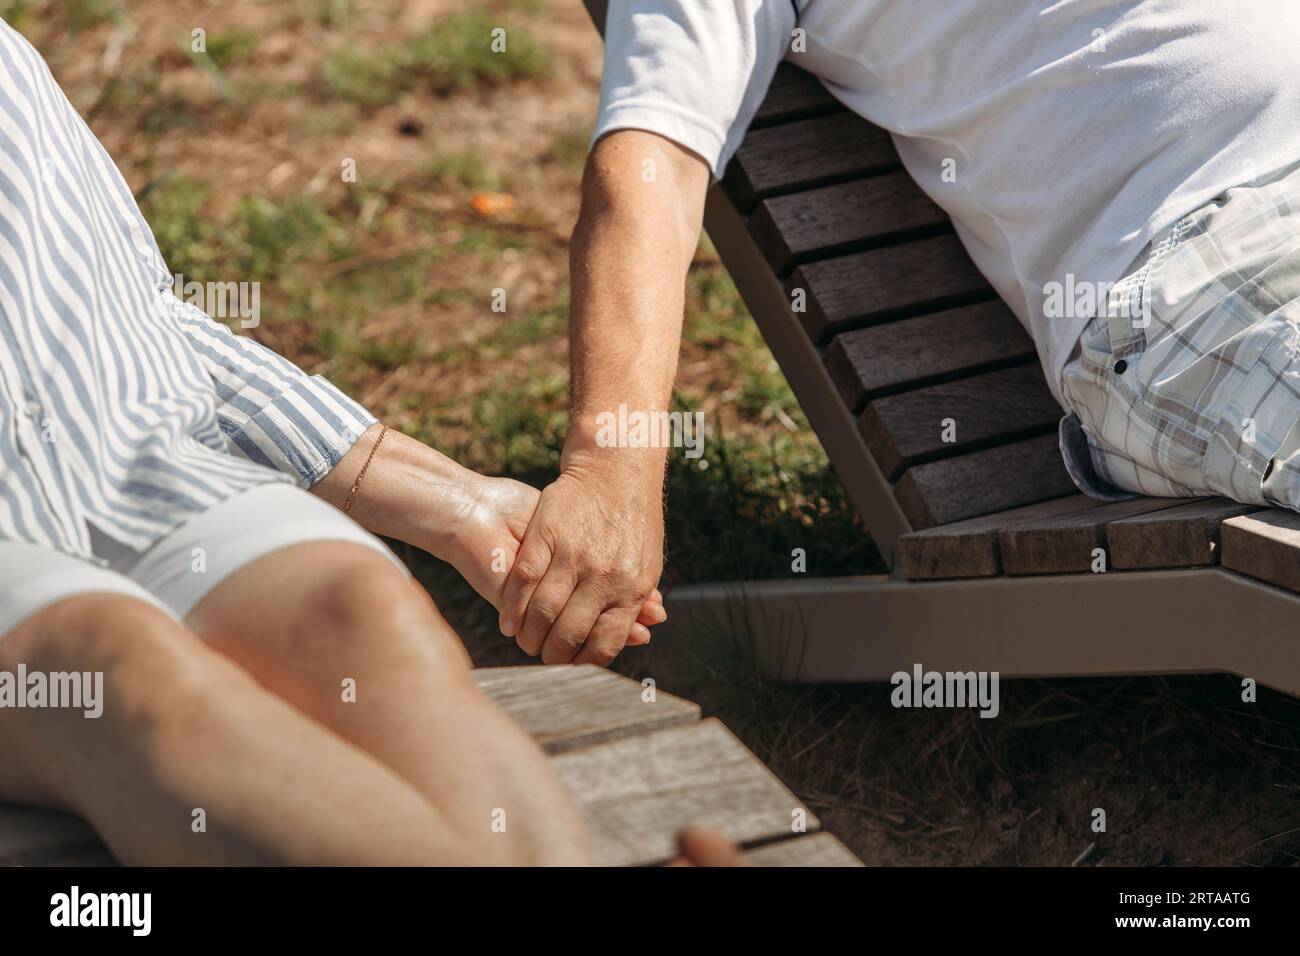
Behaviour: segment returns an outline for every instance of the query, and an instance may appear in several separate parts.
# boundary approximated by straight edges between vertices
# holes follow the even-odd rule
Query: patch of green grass
[[[567,291],[562,299],[554,304],[529,312],[521,319],[510,322],[503,326],[500,335],[495,338],[494,345],[507,352],[555,338],[565,330],[568,319],[569,305]]]
[[[785,422],[803,423],[802,412],[783,374],[767,348],[757,327],[750,317],[728,273],[717,262],[694,265],[688,276],[684,340],[708,349],[726,348],[739,366],[740,388],[736,408],[751,419],[766,420],[777,418]]]
[[[580,170],[585,162],[592,131],[584,127],[556,136],[549,146],[544,156],[544,160],[571,170]]]
[[[311,108],[304,111],[296,121],[296,126],[303,136],[311,138],[324,137],[339,137],[351,132],[357,127],[357,118],[346,111],[340,110],[334,105],[324,108]]]
[[[549,53],[523,27],[503,25],[495,16],[481,7],[443,18],[430,30],[412,37],[407,44],[407,53],[421,79],[437,93],[487,84],[540,76],[550,70]]]
[[[212,35],[206,40],[206,54],[216,66],[223,70],[236,63],[248,59],[255,53],[258,43],[258,36],[245,28],[231,27]]]
[[[200,281],[237,275],[242,281],[265,281],[288,273],[294,265],[307,261],[327,261],[348,256],[354,251],[354,240],[346,223],[309,197],[293,197],[276,202],[261,196],[244,196],[228,216],[217,221],[205,209],[214,191],[211,182],[174,175],[151,184],[139,196],[143,213],[152,227],[160,249],[172,270]]]
[[[679,448],[670,453],[666,523],[668,546],[667,581],[712,581],[757,580],[794,577],[795,549],[802,549],[808,575],[821,576],[860,574],[881,569],[880,560],[820,447],[815,441],[781,434],[766,441],[732,438],[717,432],[708,421],[702,458],[689,460]]]
[[[31,0],[0,0],[0,18],[17,30],[21,30],[27,17],[32,11],[34,4]]]
[[[221,96],[228,101],[241,100],[245,105],[260,99],[277,93],[283,97],[286,89],[291,93],[296,92],[296,87],[280,84],[244,84],[238,94],[226,75],[226,70],[231,66],[252,56],[256,50],[258,39],[255,33],[242,28],[235,27],[226,29],[205,38],[202,51],[195,50],[191,39],[186,39],[182,47],[195,65],[209,75]]]
[[[375,370],[392,371],[417,358],[422,351],[418,343],[410,336],[398,334],[374,337],[363,336],[358,329],[356,320],[335,320],[324,323],[315,341],[315,348],[331,365],[331,373],[341,365],[346,370]]]
[[[307,197],[292,197],[276,202],[259,195],[241,199],[231,223],[234,233],[229,240],[240,275],[252,280],[270,279],[282,273],[291,264],[307,260],[326,261],[350,256],[355,250],[355,242],[345,222],[332,214],[319,203]]]
[[[436,156],[424,165],[424,171],[429,175],[440,180],[447,180],[468,189],[484,191],[501,191],[507,188],[504,180],[480,155],[467,153],[444,153]]]
[[[349,43],[331,51],[325,58],[322,67],[322,77],[328,89],[338,97],[366,106],[374,106],[390,101],[399,92],[407,87],[403,66],[398,57],[401,52],[401,47],[389,45],[368,49]]]
[[[63,5],[67,13],[69,31],[74,35],[79,32],[107,22],[116,22],[124,14],[117,0],[64,0]]]
[[[331,29],[346,25],[352,18],[355,12],[352,0],[309,0],[306,4],[306,15],[313,21],[323,27]]]
[[[138,198],[142,212],[152,229],[163,258],[174,273],[180,273],[195,281],[207,281],[216,277],[211,270],[221,257],[222,250],[214,235],[213,224],[203,209],[212,196],[213,188],[209,181],[181,176],[170,176],[148,185]]]
[[[127,72],[113,76],[100,94],[99,109],[120,118],[117,122],[133,127],[145,134],[145,138],[151,142],[170,130],[197,127],[203,120],[183,96],[174,89],[164,87],[162,71],[156,63],[147,63]]]
[[[328,53],[322,66],[322,75],[327,88],[337,96],[367,107],[392,101],[399,94],[418,87],[437,94],[543,75],[550,70],[550,55],[524,27],[503,25],[496,16],[481,7],[444,17],[427,30],[404,39],[367,46],[349,43]]]
[[[458,460],[487,473],[512,475],[526,479],[552,474],[556,471],[567,428],[567,377],[562,375],[534,375],[522,381],[500,378],[474,398],[474,423],[477,432],[468,446],[457,450]]]
[[[498,255],[507,250],[525,251],[527,247],[526,239],[518,235],[513,235],[503,229],[483,226],[471,226],[464,229],[453,246],[458,252]]]

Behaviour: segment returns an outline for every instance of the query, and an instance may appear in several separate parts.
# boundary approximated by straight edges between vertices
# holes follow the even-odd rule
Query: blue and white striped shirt
[[[41,544],[103,564],[93,551],[90,525],[135,550],[143,550],[182,521],[241,490],[276,480],[309,486],[329,471],[376,418],[320,376],[310,376],[283,358],[172,295],[170,271],[116,166],[64,95],[40,56],[11,26],[0,26],[0,538]]]

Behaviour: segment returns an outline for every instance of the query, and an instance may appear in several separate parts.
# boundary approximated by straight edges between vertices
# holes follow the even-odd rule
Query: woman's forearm
[[[376,424],[367,429],[339,463],[309,490],[342,510],[367,459],[371,459],[347,513],[369,531],[415,545],[446,560],[454,549],[457,526],[476,502],[473,490],[480,476],[419,441],[389,427],[377,449],[375,447],[383,426]]]

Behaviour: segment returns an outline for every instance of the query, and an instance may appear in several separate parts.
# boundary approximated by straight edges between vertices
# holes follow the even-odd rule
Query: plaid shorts
[[[1097,497],[1222,495],[1242,502],[1300,508],[1300,171],[1300,165],[1226,192],[1159,234],[1107,296],[1083,332],[1063,372],[1062,391],[1068,413],[1060,431],[1068,469],[1082,490]]]

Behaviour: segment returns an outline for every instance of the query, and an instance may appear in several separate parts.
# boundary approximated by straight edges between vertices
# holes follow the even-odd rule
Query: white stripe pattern
[[[173,295],[170,271],[115,164],[63,94],[39,54],[12,28],[0,21],[0,538],[48,546],[96,562],[89,525],[136,550],[143,550],[186,519],[251,486],[280,481],[308,487],[331,469],[376,418],[322,377],[312,375]]]

